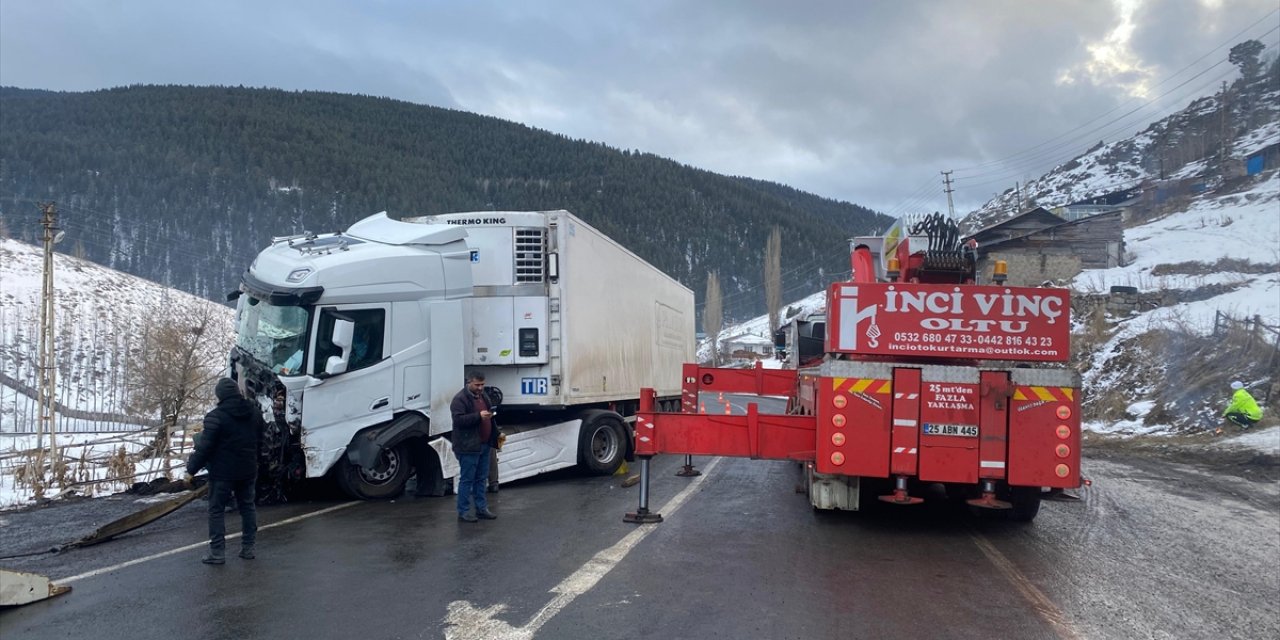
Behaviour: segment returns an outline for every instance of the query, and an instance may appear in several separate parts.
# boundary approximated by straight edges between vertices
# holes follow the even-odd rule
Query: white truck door
[[[323,307],[315,322],[311,379],[315,381],[305,389],[303,397],[302,423],[304,427],[304,449],[314,449],[316,454],[329,453],[348,444],[355,433],[363,428],[391,420],[396,403],[393,398],[395,365],[389,346],[390,314],[386,305],[362,305],[358,307]],[[330,340],[335,316],[356,321],[356,337],[367,341],[361,349],[352,348],[347,371],[327,378],[318,378],[329,356],[334,354],[335,349]]]

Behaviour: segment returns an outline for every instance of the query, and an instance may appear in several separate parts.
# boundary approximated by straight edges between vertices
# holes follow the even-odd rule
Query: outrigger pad
[[[1041,499],[1045,500],[1065,502],[1076,502],[1082,500],[1079,496],[1069,493],[1061,489],[1053,489],[1041,494]]]
[[[664,521],[660,514],[650,512],[646,509],[641,509],[634,512],[629,512],[624,515],[624,522],[639,524],[660,523]]]

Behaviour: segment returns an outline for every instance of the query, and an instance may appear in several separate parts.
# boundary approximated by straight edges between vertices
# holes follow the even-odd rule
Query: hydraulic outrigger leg
[[[1011,509],[1013,505],[1006,501],[1000,500],[996,498],[994,481],[990,480],[982,480],[982,495],[980,498],[967,500],[967,504],[974,507],[1000,510]]]
[[[664,520],[660,514],[650,512],[648,507],[649,497],[650,463],[653,456],[640,456],[641,466],[641,474],[638,509],[634,512],[629,512],[624,515],[624,522],[640,524],[651,523],[659,523]]]
[[[895,479],[895,486],[892,494],[878,496],[879,500],[890,503],[904,505],[919,504],[923,502],[923,499],[911,496],[908,493],[906,476],[898,475]]]

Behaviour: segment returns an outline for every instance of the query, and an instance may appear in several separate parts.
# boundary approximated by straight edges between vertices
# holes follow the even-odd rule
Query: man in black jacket
[[[453,423],[451,441],[453,450],[459,462],[460,471],[457,489],[457,508],[459,520],[467,522],[475,522],[479,519],[495,520],[496,516],[488,508],[485,493],[489,475],[490,447],[497,447],[498,431],[484,391],[484,374],[472,372],[467,375],[466,386],[452,398],[451,411]],[[475,505],[475,515],[469,513],[472,500]]]
[[[187,472],[190,477],[206,467],[209,471],[209,522],[210,552],[202,559],[203,563],[220,565],[225,563],[225,509],[234,493],[237,500],[242,521],[241,558],[254,560],[257,525],[256,521],[255,486],[265,424],[259,407],[242,395],[235,381],[222,377],[214,387],[218,405],[204,417],[203,430],[196,439],[194,450],[188,461]]]

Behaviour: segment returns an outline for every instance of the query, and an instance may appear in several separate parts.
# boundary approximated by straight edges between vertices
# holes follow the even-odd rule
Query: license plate
[[[974,425],[931,424],[927,422],[924,426],[924,435],[956,436],[965,437],[977,437],[979,434],[978,427]]]

